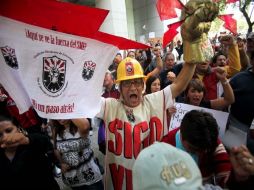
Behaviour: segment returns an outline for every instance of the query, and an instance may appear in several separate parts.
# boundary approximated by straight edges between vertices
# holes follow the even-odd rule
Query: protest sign
[[[178,127],[180,127],[181,122],[183,118],[186,113],[192,110],[203,110],[203,111],[211,113],[216,120],[218,124],[219,128],[219,136],[221,139],[224,135],[228,117],[229,114],[226,112],[219,111],[211,109],[195,106],[187,104],[179,103],[175,103],[175,104],[177,111],[176,113],[172,115],[169,128],[169,131],[174,129]]]
[[[119,49],[115,46],[91,39],[67,34],[30,25],[4,17],[0,17],[1,32],[0,35],[0,71],[1,69],[0,82],[5,88],[16,103],[21,113],[27,110],[32,105],[39,115],[44,118],[59,119],[64,119],[85,117],[92,117],[100,110],[100,98],[102,85],[105,73],[112,60]]]

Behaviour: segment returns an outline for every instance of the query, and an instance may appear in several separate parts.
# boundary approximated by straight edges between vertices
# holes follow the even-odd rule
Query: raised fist
[[[181,29],[181,34],[183,39],[184,49],[184,62],[199,63],[209,61],[213,55],[213,50],[211,45],[209,41],[207,33],[209,32],[211,25],[211,21],[213,21],[216,17],[218,15],[219,9],[215,3],[209,0],[190,0],[182,11],[181,19],[184,20]]]
[[[172,82],[176,79],[176,76],[174,72],[168,72],[167,75],[167,79]]]

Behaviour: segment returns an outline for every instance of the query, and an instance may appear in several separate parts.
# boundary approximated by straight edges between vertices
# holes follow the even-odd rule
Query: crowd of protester
[[[17,106],[4,87],[0,85],[0,172],[1,186],[11,189],[59,189],[53,172],[56,166],[61,169],[63,182],[72,189],[93,189],[100,190],[109,187],[117,189],[131,189],[133,184],[133,189],[178,189],[182,188],[197,189],[253,189],[254,183],[254,131],[253,126],[254,118],[254,33],[250,33],[245,38],[229,34],[221,36],[216,39],[219,43],[213,44],[214,54],[212,59],[196,65],[183,61],[183,44],[181,40],[173,41],[163,49],[160,42],[153,44],[147,49],[130,50],[124,53],[117,53],[106,73],[102,89],[101,111],[92,120],[98,120],[98,143],[99,149],[105,156],[105,164],[102,168],[94,156],[89,135],[91,124],[87,118],[64,120],[51,120],[39,117],[32,107],[25,113],[19,114]],[[186,113],[181,122],[180,126],[175,126],[174,130],[169,130],[169,124],[177,109],[174,105],[175,102],[206,108],[228,112],[230,118],[225,118],[227,125],[224,138],[219,138],[219,126],[213,115],[204,111],[193,110]],[[246,135],[246,140],[234,147],[234,142],[237,138],[241,139],[240,133]],[[131,64],[131,68],[125,69],[127,64]],[[160,140],[162,143],[153,143]],[[106,172],[103,179],[104,168]],[[170,167],[165,168],[163,164]]]

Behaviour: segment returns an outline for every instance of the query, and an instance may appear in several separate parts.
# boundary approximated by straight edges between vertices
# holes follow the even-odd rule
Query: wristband
[[[226,82],[221,82],[223,86],[224,85],[229,84],[229,80],[224,81]]]

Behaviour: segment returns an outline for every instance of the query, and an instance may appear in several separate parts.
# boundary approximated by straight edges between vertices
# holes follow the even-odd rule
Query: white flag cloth
[[[115,55],[119,49],[115,46],[91,39],[67,34],[38,27],[0,16],[0,82],[15,101],[21,113],[25,112],[32,105],[39,115],[44,118],[59,119],[66,119],[86,117],[92,117],[100,110],[100,99],[102,86],[106,70],[111,63]]]

